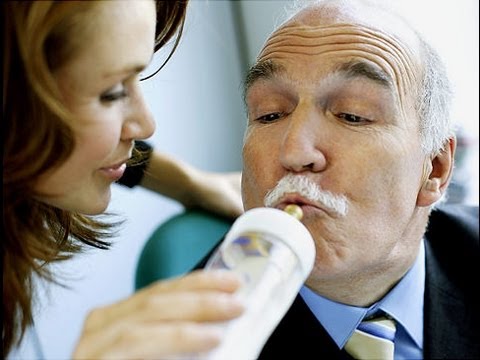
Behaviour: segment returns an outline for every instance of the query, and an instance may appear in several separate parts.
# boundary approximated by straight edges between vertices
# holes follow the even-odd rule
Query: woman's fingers
[[[142,291],[151,292],[177,290],[185,289],[194,290],[216,290],[228,292],[235,292],[241,284],[241,280],[238,275],[230,271],[220,270],[213,270],[209,271],[201,270],[197,270],[186,275],[169,280],[158,282],[142,290]]]
[[[222,334],[221,326],[203,325],[190,322],[174,322],[159,324],[138,324],[132,323],[110,329],[102,333],[90,334],[84,341],[85,346],[79,348],[74,355],[74,359],[172,359],[176,357],[182,357],[189,354],[205,352],[211,350],[220,343]]]
[[[237,275],[223,271],[198,271],[185,276],[154,284],[138,292],[129,298],[118,303],[93,310],[86,320],[81,338],[73,358],[107,358],[119,356],[126,358],[160,357],[210,350],[220,341],[219,330],[220,325],[216,323],[232,319],[240,315],[244,309],[240,301],[233,294],[242,282]]]
[[[173,320],[202,322],[223,321],[231,319],[241,314],[243,310],[242,303],[232,295],[214,291],[204,292],[185,292],[148,297],[140,305],[141,309],[135,317],[144,319],[146,321],[164,321]]]

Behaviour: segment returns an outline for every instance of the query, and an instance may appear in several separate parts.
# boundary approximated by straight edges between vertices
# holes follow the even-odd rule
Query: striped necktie
[[[386,318],[387,317],[381,317],[369,320],[363,320],[345,345],[345,349],[350,355],[356,359],[370,359],[393,360],[394,354],[394,338],[396,329],[394,321]]]

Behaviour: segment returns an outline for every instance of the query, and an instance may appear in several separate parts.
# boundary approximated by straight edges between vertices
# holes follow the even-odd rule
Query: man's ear
[[[456,147],[456,137],[451,137],[438,154],[426,160],[426,163],[424,169],[423,181],[417,198],[417,206],[430,206],[439,201],[446,191],[452,176],[454,164],[454,158]]]

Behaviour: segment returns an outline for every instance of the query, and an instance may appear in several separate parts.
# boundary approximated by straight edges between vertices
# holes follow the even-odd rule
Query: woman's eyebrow
[[[104,74],[106,78],[120,75],[125,74],[130,74],[139,73],[143,71],[147,66],[147,64],[143,64],[135,63],[137,64],[133,64],[127,65],[117,70],[110,71]]]

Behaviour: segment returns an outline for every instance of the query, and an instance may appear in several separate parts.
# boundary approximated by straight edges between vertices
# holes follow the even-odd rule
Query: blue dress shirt
[[[395,359],[423,359],[423,313],[425,278],[425,255],[424,242],[422,241],[419,253],[412,267],[394,288],[379,301],[367,308],[351,306],[335,302],[317,294],[305,286],[300,290],[300,294],[307,305],[336,343],[339,348],[343,348],[346,342],[353,333],[358,325],[364,318],[380,311],[385,313],[397,321],[397,330],[395,336]]]

